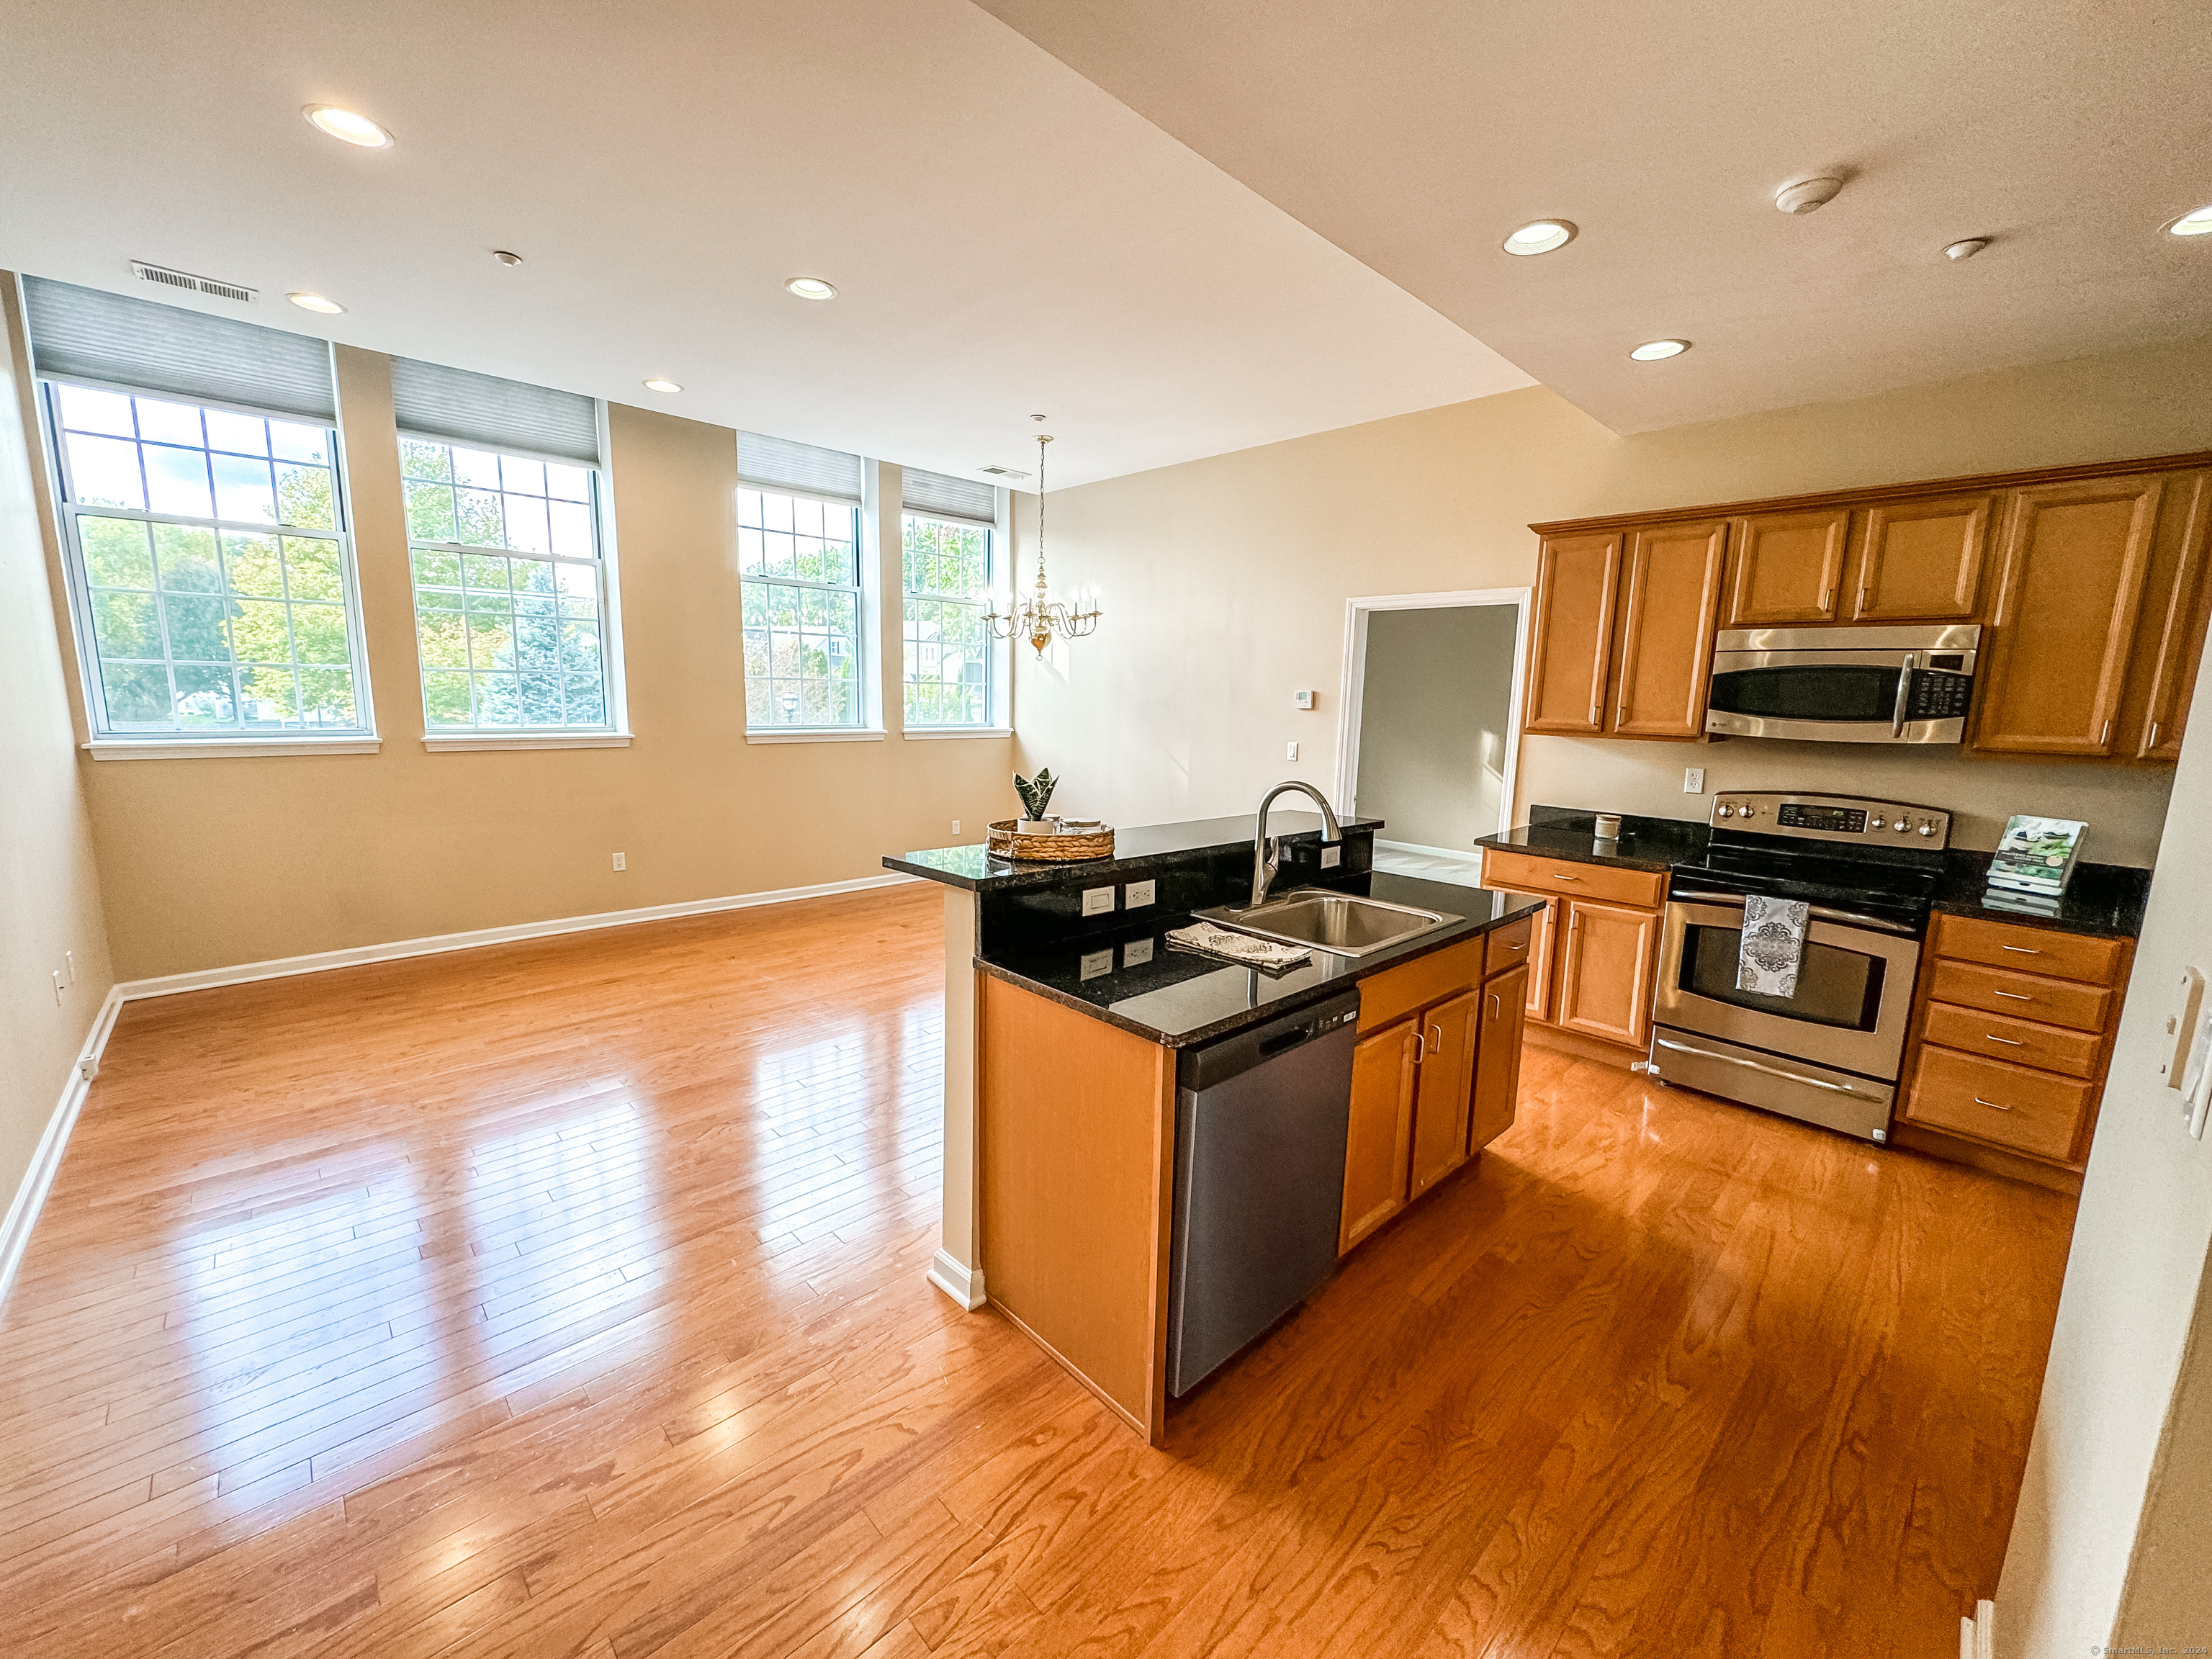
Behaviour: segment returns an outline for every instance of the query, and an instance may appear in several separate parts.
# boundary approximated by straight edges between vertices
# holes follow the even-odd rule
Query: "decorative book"
[[[2084,822],[2015,814],[2009,818],[1990,867],[1987,882],[1991,888],[2054,898],[2063,893],[2075,866],[2082,836],[2088,826]]]

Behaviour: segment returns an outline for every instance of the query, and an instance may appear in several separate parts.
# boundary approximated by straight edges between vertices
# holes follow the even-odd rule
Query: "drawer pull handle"
[[[2044,953],[2039,949],[2003,945],[2000,948],[2008,951],[2023,954],[2039,955]]]
[[[1527,948],[1527,940],[1508,943],[1507,949],[1513,951],[1522,951]]]
[[[1578,882],[1583,879],[1577,876],[1554,873],[1550,878],[1558,881]]]
[[[2026,1046],[2022,1041],[2005,1039],[1993,1034],[1985,1034],[1985,1040],[2008,1046]]]
[[[1976,1103],[1999,1110],[2009,1110],[2013,1109],[2008,1105],[1990,1102],[1978,1097],[1974,1097]]]
[[[2032,1002],[2036,1000],[2032,995],[1996,991],[1992,994],[2009,1000],[2014,1000]]]

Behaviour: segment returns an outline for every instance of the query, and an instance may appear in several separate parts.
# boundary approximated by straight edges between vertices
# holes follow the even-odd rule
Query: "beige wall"
[[[1468,850],[1473,839],[1498,830],[1510,738],[1511,696],[1519,607],[1493,605],[1377,611],[1369,615],[1361,703],[1356,811],[1388,820],[1387,840],[1455,850]]]
[[[10,350],[0,365],[0,1207],[15,1195],[112,980],[88,817],[82,793],[41,520],[44,509],[28,437],[33,410]],[[0,299],[10,341],[21,338],[13,282],[0,272]],[[49,976],[74,952],[77,979],[57,1001]]]
[[[1347,597],[1527,585],[1534,574],[1533,521],[2030,466],[2212,448],[2212,337],[2105,358],[2015,370],[1884,395],[1625,438],[1613,436],[1546,388],[1528,389],[1054,493],[1048,546],[1054,583],[1093,590],[1106,611],[1098,632],[1041,665],[1018,653],[1019,744],[1025,763],[1064,773],[1066,808],[1131,823],[1250,810],[1265,787],[1285,775],[1285,742],[1302,743],[1301,771],[1325,787],[1335,743]],[[1522,800],[1704,817],[1680,792],[1684,764],[1705,764],[1715,781],[1857,787],[1870,780],[1909,798],[1966,811],[1962,841],[1989,845],[2005,813],[2025,807],[2090,819],[2093,859],[2142,861],[2154,849],[2168,782],[2161,770],[1879,756],[1839,746],[1643,744],[1528,739],[1517,791]],[[1321,691],[1316,712],[1295,711],[1290,694],[1303,686]]]
[[[425,751],[387,364],[378,354],[339,349],[343,433],[380,750],[376,755],[100,762],[83,766],[118,975],[131,979],[463,931],[879,875],[882,853],[978,838],[987,814],[1011,806],[1009,738],[751,744],[744,740],[738,585],[734,566],[735,447],[731,429],[619,404],[610,408],[611,482],[633,746],[495,753]],[[896,625],[886,645],[894,728],[897,682]],[[627,854],[626,872],[611,871],[612,852]]]

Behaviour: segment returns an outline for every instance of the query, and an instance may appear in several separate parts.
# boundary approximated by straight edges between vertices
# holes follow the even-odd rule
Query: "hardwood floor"
[[[939,895],[916,888],[612,931],[133,1004],[125,1010],[0,1326],[0,1652],[33,1656],[565,1656],[945,1659],[985,1655],[1917,1655],[1949,1652],[1960,1613],[1993,1588],[2016,1493],[2071,1220],[2071,1200],[1740,1109],[1531,1048],[1520,1121],[1477,1165],[1364,1247],[1304,1310],[1183,1405],[1153,1452],[999,1316],[962,1314],[921,1278],[935,1244],[940,1046]]]

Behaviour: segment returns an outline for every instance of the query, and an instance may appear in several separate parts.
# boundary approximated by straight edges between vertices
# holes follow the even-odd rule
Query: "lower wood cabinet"
[[[1417,1021],[1417,1074],[1409,1169],[1409,1196],[1417,1197],[1466,1161],[1473,1079],[1480,1037],[1478,1023],[1484,993],[1472,989],[1429,1010]]]
[[[1640,1046],[1647,1042],[1661,927],[1660,913],[1577,900],[1566,902],[1556,1018],[1562,1027],[1623,1045]]]
[[[1526,965],[1509,970],[1489,981],[1483,988],[1479,1038],[1467,1145],[1468,1154],[1474,1155],[1514,1124],[1517,1107],[1518,1079],[1527,1000],[1526,982],[1534,970]]]
[[[1412,1021],[1402,1021],[1358,1040],[1355,1048],[1339,1253],[1350,1249],[1404,1208],[1407,1200],[1417,1061],[1417,1031]]]

